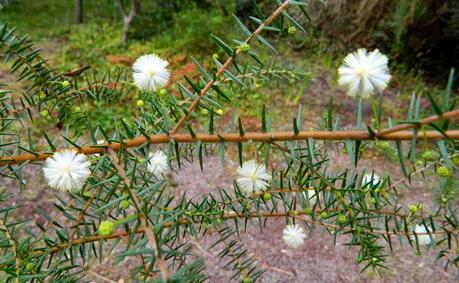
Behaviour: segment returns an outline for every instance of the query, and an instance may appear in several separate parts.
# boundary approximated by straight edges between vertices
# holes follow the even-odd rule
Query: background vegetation
[[[267,50],[259,50],[260,57],[268,60],[279,61],[290,68],[302,71],[306,75],[301,79],[282,80],[279,87],[272,87],[269,82],[264,81],[254,85],[244,94],[234,93],[233,106],[238,108],[248,130],[260,130],[260,124],[257,116],[263,104],[276,104],[273,122],[277,128],[291,129],[291,115],[285,115],[286,111],[295,114],[301,104],[307,125],[312,128],[325,121],[317,109],[325,109],[330,97],[345,94],[336,85],[336,69],[341,64],[343,56],[358,47],[378,48],[389,55],[393,79],[385,97],[382,111],[389,116],[400,117],[409,103],[413,91],[419,94],[430,93],[437,101],[441,101],[450,69],[459,65],[459,5],[456,1],[410,0],[331,0],[327,1],[312,1],[309,8],[310,20],[298,13],[297,20],[308,26],[306,33],[298,32],[279,46],[283,57]],[[254,24],[247,20],[249,15],[255,15],[251,1],[197,0],[141,1],[141,7],[129,30],[129,41],[122,43],[123,20],[118,7],[118,1],[108,0],[85,0],[83,23],[75,24],[73,0],[11,0],[4,4],[0,14],[0,20],[17,28],[18,33],[27,34],[42,48],[47,58],[63,73],[89,65],[92,71],[101,72],[118,69],[129,70],[134,59],[146,53],[158,53],[170,62],[174,80],[179,79],[184,74],[193,77],[199,75],[191,61],[192,56],[205,64],[210,62],[210,54],[223,54],[208,35],[215,34],[229,42],[238,32],[232,14],[240,16],[248,26]],[[136,96],[124,104],[98,102],[94,105],[84,105],[80,110],[89,113],[95,124],[99,124],[106,129],[113,129],[113,116],[129,120],[139,109],[135,106]],[[366,165],[383,171],[392,172],[398,166],[393,148],[387,149],[370,148],[366,156],[374,162]],[[335,105],[344,125],[355,120],[355,105],[347,99],[337,99]],[[41,118],[34,121],[37,127],[31,126],[32,130],[46,128],[47,132],[57,131],[56,122]],[[273,0],[257,1],[262,9],[272,10]],[[0,64],[0,78],[4,81],[9,75],[6,67]],[[224,109],[223,124],[230,119],[231,107]],[[364,118],[370,117],[371,108],[364,106]],[[272,42],[281,41],[276,34],[269,37]],[[421,97],[421,105],[428,105],[427,98]],[[452,95],[457,97],[457,79]],[[21,83],[16,83],[11,88],[22,89]],[[412,195],[407,199],[417,199],[420,195]],[[204,121],[208,118],[203,115],[198,118]],[[188,176],[198,175],[192,171]],[[367,274],[371,279],[374,274]]]

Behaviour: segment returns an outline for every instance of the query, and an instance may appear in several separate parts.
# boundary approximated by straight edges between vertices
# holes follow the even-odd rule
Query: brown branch
[[[399,125],[386,129],[377,132],[376,135],[378,138],[386,136],[393,133],[414,128],[417,128],[423,125],[427,125],[434,122],[444,119],[445,120],[447,120],[459,117],[459,109],[457,109],[452,111],[446,112],[441,115],[436,115],[425,118],[414,124],[403,124]]]
[[[199,104],[201,99],[203,98],[216,82],[216,81],[231,65],[235,57],[242,51],[238,48],[235,49],[234,55],[230,56],[225,62],[222,66],[215,74],[215,78],[211,79],[204,87],[196,97],[192,104],[189,107],[185,115],[181,117],[175,126],[171,131],[171,135],[175,135],[183,125],[194,110]],[[290,2],[287,0],[281,5],[261,24],[259,26],[244,42],[247,43],[253,38],[258,36],[264,29],[268,25],[274,21],[281,13],[284,10],[289,6]]]
[[[70,242],[66,242],[58,244],[52,247],[47,247],[44,251],[40,249],[35,250],[34,252],[39,255],[46,253],[52,254],[64,249],[70,245],[84,244],[104,240],[116,239],[130,235],[130,232],[126,231],[117,231],[108,236],[94,235],[85,236],[81,238],[75,239]],[[267,218],[288,217],[286,216],[297,217],[300,215],[305,215],[305,211],[299,211],[265,212],[253,212],[249,214],[239,214],[234,212],[224,213],[221,219],[248,218],[259,218],[257,217]],[[166,227],[170,227],[176,225],[182,225],[191,224],[185,219],[180,219],[175,222],[166,222],[161,226]],[[430,233],[431,235],[448,233],[451,234],[455,233],[459,228],[455,228],[454,230],[450,230],[443,228],[443,230],[437,229],[437,231]],[[407,236],[414,235],[411,232],[407,233],[400,231],[395,232],[391,232],[388,234]],[[370,231],[363,231],[367,233],[374,233],[387,235],[387,232],[377,231],[372,230]],[[140,228],[133,232],[139,234],[145,232],[143,228]],[[325,222],[320,221],[313,224],[323,225]],[[429,235],[429,233],[415,233],[417,235]],[[200,224],[202,222],[195,222]],[[330,226],[331,224],[326,223]]]
[[[88,155],[92,154],[103,153],[109,148],[117,152],[121,148],[129,148],[138,147],[147,144],[163,144],[172,141],[183,143],[194,143],[198,141],[206,143],[233,142],[268,142],[281,141],[306,140],[310,138],[318,140],[373,140],[372,136],[366,131],[362,130],[350,130],[348,131],[302,131],[297,134],[290,132],[272,132],[266,133],[252,132],[248,132],[241,136],[237,133],[217,134],[197,134],[194,137],[188,134],[177,134],[171,135],[163,134],[153,135],[148,138],[142,136],[131,139],[127,139],[120,143],[113,142],[110,144],[105,144],[81,147],[78,152]],[[6,165],[22,163],[28,161],[41,161],[51,156],[53,152],[38,152],[34,154],[30,153],[0,158],[0,167]],[[412,140],[413,135],[413,131],[400,131],[387,134],[378,137],[379,140]],[[442,134],[436,131],[421,131],[417,133],[418,139],[436,140],[445,138]],[[454,140],[459,140],[459,130],[451,130],[445,132],[448,137]]]

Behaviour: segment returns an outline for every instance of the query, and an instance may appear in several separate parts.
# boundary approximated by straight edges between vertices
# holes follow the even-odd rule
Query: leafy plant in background
[[[171,282],[177,281],[200,282],[206,279],[203,260],[194,257],[187,239],[213,232],[219,237],[209,249],[217,249],[233,273],[232,279],[251,283],[265,274],[237,237],[247,229],[262,229],[269,218],[283,218],[287,224],[281,236],[289,248],[300,249],[306,237],[305,231],[320,226],[334,237],[349,235],[349,245],[359,247],[357,261],[364,269],[371,268],[379,272],[396,241],[409,244],[420,254],[425,244],[436,248],[446,267],[458,265],[458,228],[455,177],[458,160],[457,143],[459,132],[453,119],[459,116],[451,94],[454,72],[440,104],[427,93],[432,117],[420,118],[421,98],[413,94],[406,117],[399,121],[385,120],[382,113],[383,91],[390,79],[386,56],[377,51],[369,52],[362,50],[348,56],[340,70],[340,82],[357,100],[356,129],[342,130],[331,99],[319,131],[303,131],[301,109],[292,115],[292,127],[286,131],[276,131],[272,126],[272,106],[262,106],[257,114],[261,127],[259,132],[249,132],[234,107],[226,126],[217,128],[227,104],[234,106],[239,93],[250,94],[253,87],[261,81],[272,83],[278,80],[302,80],[308,75],[303,71],[261,61],[257,53],[258,48],[266,48],[277,54],[277,49],[262,35],[269,32],[284,36],[305,30],[290,14],[296,10],[307,16],[304,1],[278,1],[275,10],[266,17],[255,3],[256,14],[249,19],[257,25],[252,29],[234,17],[242,36],[228,43],[216,34],[210,37],[222,51],[211,56],[212,66],[207,68],[192,58],[200,76],[171,82],[168,62],[154,54],[137,59],[132,71],[116,70],[103,74],[81,69],[68,74],[55,71],[43,58],[27,37],[19,36],[4,23],[0,28],[0,46],[6,62],[19,80],[29,85],[22,93],[14,93],[3,83],[1,94],[1,178],[17,180],[22,190],[0,192],[0,270],[4,272],[8,282],[33,281],[71,282],[85,279],[87,266],[95,258],[101,260],[108,254],[114,255],[119,262],[130,258],[129,278],[135,281]],[[178,198],[172,191],[173,175],[195,159],[203,171],[210,172],[205,163],[204,154],[218,154],[223,164],[231,151],[235,151],[239,162],[233,188],[226,188],[204,196],[199,200],[190,200],[183,191]],[[18,212],[19,205],[9,202],[13,194],[21,194],[28,186],[24,179],[29,167],[40,167],[38,178],[43,178],[56,193],[55,214],[42,213],[47,223],[30,221]],[[399,181],[370,169],[362,172],[357,166],[364,150],[375,143],[378,148],[395,148],[403,176]],[[422,203],[405,204],[398,201],[398,191],[427,172],[434,173],[438,182],[439,198],[434,209],[425,209]],[[130,120],[114,114],[113,124],[107,125],[94,118],[105,105],[117,103],[135,109]],[[53,129],[42,129],[43,144],[33,139],[29,125],[38,118],[53,121]],[[347,152],[350,166],[340,171],[330,169],[331,150]],[[361,106],[371,102],[373,123],[366,125]]]

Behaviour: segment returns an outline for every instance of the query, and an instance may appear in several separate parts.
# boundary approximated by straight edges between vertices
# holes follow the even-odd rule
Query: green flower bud
[[[376,199],[373,197],[370,198],[370,203],[373,204],[377,203],[376,202]]]
[[[219,55],[215,53],[212,55],[212,57],[214,60],[218,60],[219,59]]]
[[[115,224],[111,221],[107,220],[103,220],[99,225],[98,231],[99,235],[104,236],[108,236],[112,234],[115,227]]]
[[[63,81],[62,84],[63,87],[66,88],[69,86],[70,86],[70,82],[68,81]]]
[[[161,90],[160,88],[159,94],[163,96],[167,94],[167,90],[163,88]]]
[[[272,197],[270,193],[264,193],[263,198],[265,201],[269,201],[271,198]]]
[[[416,213],[418,209],[416,205],[410,205],[409,208],[410,212],[414,214],[415,213]]]
[[[73,109],[73,112],[77,113],[81,112],[81,108],[79,106],[75,106]]]
[[[138,108],[139,107],[143,107],[144,105],[144,101],[142,100],[137,100],[136,104]]]
[[[217,224],[221,224],[222,220],[218,217],[215,219],[215,223]]]
[[[222,113],[224,113],[222,109],[218,109],[216,112],[216,114],[220,115],[220,116],[224,114]]]
[[[85,191],[82,193],[83,197],[90,198],[91,197],[91,193],[89,191]]]
[[[47,96],[42,90],[39,95],[39,99],[42,101],[46,99],[47,97]]]
[[[421,157],[423,160],[428,161],[434,161],[436,158],[436,153],[434,151],[428,150],[424,152],[423,153]]]
[[[120,207],[123,209],[125,209],[129,208],[130,204],[128,200],[122,200],[120,203]]]
[[[294,35],[297,31],[296,27],[292,26],[291,25],[288,29],[288,31],[287,31],[289,35]]]
[[[312,215],[313,211],[312,208],[307,207],[307,208],[304,209],[304,214],[308,215]]]
[[[49,111],[48,110],[44,110],[39,113],[40,115],[41,116],[45,118],[49,116]]]
[[[417,160],[416,163],[416,165],[421,166],[423,166],[424,165],[424,161],[421,160]]]
[[[252,283],[253,282],[251,278],[250,277],[246,277],[243,279],[243,283]]]
[[[34,264],[30,262],[26,264],[26,269],[30,271],[34,269]]]
[[[445,166],[439,166],[437,169],[437,175],[441,177],[449,177],[451,174],[451,172],[449,168]]]
[[[204,107],[201,111],[202,116],[203,115],[206,115],[210,112],[206,109]]]
[[[249,51],[250,49],[250,45],[246,43],[243,43],[239,45],[238,48],[242,53],[245,53]]]
[[[345,224],[347,221],[347,217],[345,215],[341,214],[339,214],[337,218],[338,223],[341,225]]]
[[[328,215],[327,212],[323,211],[320,216],[321,216],[322,219],[326,219]]]

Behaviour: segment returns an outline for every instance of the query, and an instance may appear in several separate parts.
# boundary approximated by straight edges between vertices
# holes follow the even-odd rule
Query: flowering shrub
[[[242,120],[234,110],[227,126],[217,132],[215,124],[221,120],[223,104],[232,102],[234,92],[247,92],[247,86],[261,81],[303,79],[303,72],[285,67],[280,70],[263,62],[256,51],[263,47],[278,52],[261,34],[266,31],[278,33],[284,37],[303,29],[288,13],[292,10],[305,11],[303,1],[280,1],[271,15],[250,18],[259,26],[252,30],[236,17],[237,23],[245,37],[230,45],[217,36],[211,36],[223,53],[212,55],[213,68],[206,68],[193,59],[200,76],[196,81],[187,77],[174,83],[170,79],[171,70],[167,60],[155,54],[144,55],[136,60],[129,75],[122,71],[109,74],[89,76],[84,69],[61,75],[48,65],[26,37],[20,37],[5,25],[0,27],[0,47],[12,71],[28,86],[20,95],[6,89],[1,91],[1,177],[17,180],[22,189],[32,190],[24,180],[25,168],[39,168],[38,178],[42,178],[57,195],[54,214],[44,213],[47,223],[29,221],[9,200],[14,192],[0,191],[0,248],[2,252],[0,268],[8,277],[7,281],[52,281],[61,282],[85,280],[85,269],[91,259],[114,253],[119,261],[129,258],[136,260],[128,265],[132,281],[205,281],[204,262],[193,255],[187,242],[188,237],[199,237],[212,230],[219,236],[216,245],[223,247],[219,255],[226,259],[234,272],[233,278],[249,282],[259,279],[263,272],[238,239],[242,226],[247,225],[249,230],[263,228],[268,218],[284,218],[286,225],[280,237],[290,249],[301,249],[307,238],[306,230],[322,227],[335,237],[346,235],[350,245],[360,247],[357,261],[363,269],[372,268],[377,272],[382,268],[395,240],[407,243],[419,252],[426,246],[433,246],[448,265],[457,265],[458,222],[455,212],[455,170],[458,163],[456,144],[459,134],[452,119],[458,117],[448,87],[441,104],[428,95],[433,116],[420,119],[421,98],[413,94],[406,119],[399,121],[383,120],[381,107],[383,92],[391,79],[387,57],[379,52],[361,49],[347,56],[339,70],[339,84],[345,87],[358,104],[356,130],[341,130],[331,101],[322,130],[302,131],[301,111],[294,117],[291,131],[278,132],[272,129],[272,112],[263,107],[259,113],[261,132],[246,131]],[[185,191],[179,199],[172,192],[173,175],[180,171],[190,159],[197,159],[202,170],[206,171],[204,153],[219,154],[223,163],[233,147],[239,160],[234,177],[234,187],[210,194],[197,201],[188,198]],[[399,201],[398,191],[430,170],[437,175],[440,198],[435,209],[424,209],[423,203],[407,204]],[[403,178],[396,180],[384,173],[371,170],[361,171],[357,165],[368,144],[378,143],[378,148],[386,151],[393,146],[389,141],[394,141]],[[108,131],[100,125],[94,125],[82,105],[101,102],[108,103],[132,103],[139,113],[130,121],[116,120],[114,131]],[[55,132],[43,131],[42,137],[46,144],[36,142],[30,134],[27,124],[38,116],[57,121]],[[330,168],[329,152],[337,150],[349,156],[349,167],[341,171]],[[373,110],[371,125],[364,125],[362,107],[369,99]],[[202,126],[197,115],[207,116]],[[423,141],[423,151],[416,146]]]

